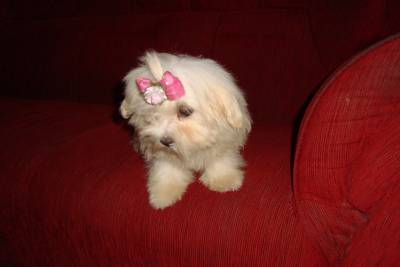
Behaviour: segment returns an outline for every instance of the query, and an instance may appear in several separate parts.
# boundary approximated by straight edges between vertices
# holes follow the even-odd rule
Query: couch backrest
[[[304,117],[297,142],[294,172],[294,182],[295,194],[298,211],[307,231],[331,264],[335,264],[343,258],[354,236],[361,231],[371,218],[385,195],[391,194],[392,191],[399,192],[400,152],[400,36],[396,36],[369,49],[339,69],[329,80],[314,98]]]
[[[35,98],[48,98],[100,103],[119,102],[121,93],[121,79],[137,62],[137,57],[149,49],[177,53],[185,53],[214,58],[232,72],[247,95],[251,112],[256,121],[281,122],[293,121],[309,96],[332,70],[343,60],[361,48],[374,41],[396,28],[384,4],[381,0],[349,1],[314,1],[303,0],[233,1],[186,0],[162,1],[124,0],[112,1],[42,1],[6,1],[0,11],[1,47],[0,82],[2,95]]]

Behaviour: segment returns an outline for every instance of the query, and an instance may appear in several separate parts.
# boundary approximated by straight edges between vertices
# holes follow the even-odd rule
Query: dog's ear
[[[208,89],[205,90],[206,96],[206,102],[210,109],[210,112],[219,120],[221,119],[227,122],[229,126],[235,129],[242,129],[248,132],[251,127],[251,120],[247,110],[247,105],[245,99],[231,74],[225,70],[215,61],[206,59],[202,61],[204,64],[200,70],[197,70],[196,75],[201,78],[195,84],[202,84]]]
[[[125,97],[121,104],[119,109],[121,114],[123,118],[128,119],[134,114],[134,110],[133,107],[137,101],[140,96],[136,83],[136,78],[143,72],[143,68],[142,67],[138,67],[138,68],[132,70],[125,76],[123,80],[124,84],[125,87],[124,92]]]
[[[132,72],[131,72],[124,78],[125,88],[125,93],[124,91],[125,97],[123,101],[122,101],[119,109],[121,114],[124,119],[128,119],[132,116],[133,112],[131,108],[130,107],[130,102],[132,102],[132,99],[134,95],[133,90],[135,90],[134,86],[135,86],[134,82],[134,78],[132,74]]]
[[[245,101],[239,90],[234,83],[229,81],[221,83],[219,82],[214,82],[211,84],[209,84],[208,97],[208,103],[212,113],[213,113],[219,118],[224,120],[232,127],[238,129],[245,127],[248,127],[246,122],[248,115],[243,113],[246,112]]]
[[[221,112],[229,124],[234,128],[241,128],[243,123],[243,115],[240,107],[238,101],[232,91],[230,92],[225,88],[219,86],[215,88],[215,99],[218,106],[219,112]]]
[[[119,109],[120,111],[121,116],[125,119],[129,119],[131,117],[132,113],[133,112],[129,110],[128,104],[126,100],[127,99],[124,99],[121,104]]]

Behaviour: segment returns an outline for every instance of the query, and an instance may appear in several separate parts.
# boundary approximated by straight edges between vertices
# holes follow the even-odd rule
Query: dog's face
[[[124,101],[121,105],[121,113],[124,117],[129,119],[129,123],[133,125],[139,138],[141,152],[149,159],[157,156],[170,155],[186,158],[196,153],[218,146],[238,146],[242,145],[250,128],[250,120],[243,96],[229,75],[214,61],[189,57],[178,57],[167,54],[158,54],[164,69],[170,71],[180,79],[185,90],[185,95],[177,100],[167,100],[155,106],[147,103],[138,89],[135,80],[138,76],[143,76],[152,80],[157,80],[152,75],[146,65],[140,67],[129,73],[125,79],[127,84]]]
[[[212,145],[215,141],[214,133],[212,129],[216,127],[207,118],[204,111],[197,101],[166,101],[160,105],[152,106],[145,104],[147,106],[141,106],[141,110],[133,113],[130,121],[134,126],[139,137],[141,150],[149,157],[158,154],[167,153],[179,155],[188,155],[192,153],[196,150],[204,149]]]

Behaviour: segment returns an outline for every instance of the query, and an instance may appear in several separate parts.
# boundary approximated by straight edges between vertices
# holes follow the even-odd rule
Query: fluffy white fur
[[[125,96],[120,108],[121,113],[135,129],[138,142],[138,149],[148,164],[148,188],[150,203],[155,209],[161,209],[172,205],[182,197],[187,187],[194,180],[193,171],[202,173],[200,181],[211,190],[222,192],[236,190],[241,187],[244,176],[242,168],[244,164],[240,151],[244,144],[251,127],[251,121],[245,100],[242,93],[234,81],[232,76],[213,60],[188,56],[178,56],[166,53],[148,52],[140,59],[141,65],[129,73],[125,78],[126,87]],[[167,70],[180,79],[185,89],[185,96],[175,101],[166,100],[162,104],[154,106],[145,102],[135,83],[136,77],[144,77],[158,82]],[[169,146],[163,145],[160,140],[166,137],[170,138],[174,142]],[[188,116],[182,116],[181,110],[186,110],[194,111]]]

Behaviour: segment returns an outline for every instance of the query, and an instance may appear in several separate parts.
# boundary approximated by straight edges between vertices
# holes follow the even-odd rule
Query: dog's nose
[[[162,144],[167,147],[170,147],[174,142],[172,138],[170,137],[162,137],[160,140],[161,144]]]

